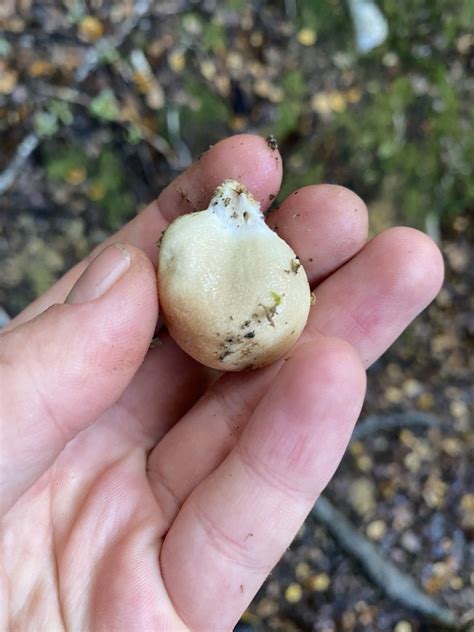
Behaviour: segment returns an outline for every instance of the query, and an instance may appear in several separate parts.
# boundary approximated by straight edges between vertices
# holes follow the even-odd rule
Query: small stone
[[[412,632],[412,628],[411,624],[407,621],[406,620],[402,620],[398,622],[394,628],[394,632]]]
[[[314,45],[317,39],[317,35],[316,31],[307,27],[300,30],[297,34],[297,40],[301,45],[306,46],[310,46]]]
[[[285,593],[285,598],[287,602],[292,603],[296,603],[300,601],[302,597],[303,593],[302,589],[300,585],[296,583],[292,583],[286,588]]]
[[[376,541],[380,541],[386,533],[386,523],[382,520],[375,520],[368,525],[366,529],[366,533],[368,537],[372,540]]]
[[[311,590],[317,592],[323,592],[327,590],[330,585],[331,580],[328,574],[324,573],[320,573],[310,577],[304,584]]]

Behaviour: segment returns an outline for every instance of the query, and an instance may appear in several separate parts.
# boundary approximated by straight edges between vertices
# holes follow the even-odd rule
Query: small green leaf
[[[52,136],[57,132],[59,128],[57,115],[53,112],[41,111],[35,114],[34,119],[34,127],[37,134],[41,137],[47,137]]]
[[[120,115],[119,105],[112,90],[108,89],[104,89],[92,101],[90,105],[90,112],[98,118],[109,121],[115,121],[119,119]]]

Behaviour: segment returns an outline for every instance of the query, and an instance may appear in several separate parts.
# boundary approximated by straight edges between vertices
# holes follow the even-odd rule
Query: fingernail
[[[89,265],[78,280],[74,286],[66,299],[66,303],[71,304],[77,304],[92,301],[104,295],[124,274],[129,268],[131,259],[129,253],[124,245],[120,243],[115,243],[102,251]]]

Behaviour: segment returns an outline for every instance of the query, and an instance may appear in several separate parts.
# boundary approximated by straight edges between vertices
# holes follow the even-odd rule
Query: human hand
[[[256,372],[218,376],[184,354],[162,330],[160,347],[148,351],[158,316],[154,265],[157,259],[156,239],[177,213],[205,207],[214,188],[228,177],[243,181],[265,208],[281,184],[282,160],[260,137],[234,136],[216,145],[163,192],[158,199],[18,316],[0,336],[1,404],[1,482],[3,567],[0,630],[187,630],[206,632],[231,629],[295,534],[340,461],[361,408],[365,386],[365,370],[435,296],[442,282],[443,264],[437,247],[423,234],[408,228],[389,229],[367,243],[367,208],[357,196],[340,186],[308,186],[292,194],[268,219],[299,255],[317,296],[304,335],[286,359]]]

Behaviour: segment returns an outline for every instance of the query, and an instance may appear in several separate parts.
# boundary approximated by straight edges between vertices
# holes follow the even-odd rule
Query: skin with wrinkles
[[[161,346],[148,352],[158,319],[155,239],[180,212],[206,207],[214,189],[228,177],[244,184],[264,209],[280,187],[281,157],[260,138],[241,134],[220,142],[162,193],[160,197],[19,315],[0,336],[0,491],[1,513],[0,630],[138,630],[218,632],[231,630],[280,556],[284,553],[314,502],[332,476],[348,442],[364,396],[365,378],[362,368],[370,365],[433,298],[442,282],[443,266],[438,249],[425,235],[408,228],[389,229],[367,243],[367,209],[357,194],[333,185],[308,186],[287,197],[268,221],[300,257],[317,300],[302,335],[285,360],[253,372],[217,374],[188,357],[165,331],[160,333]],[[129,259],[125,272],[103,296],[88,301],[104,262],[125,253]],[[183,209],[183,191],[191,203]]]

